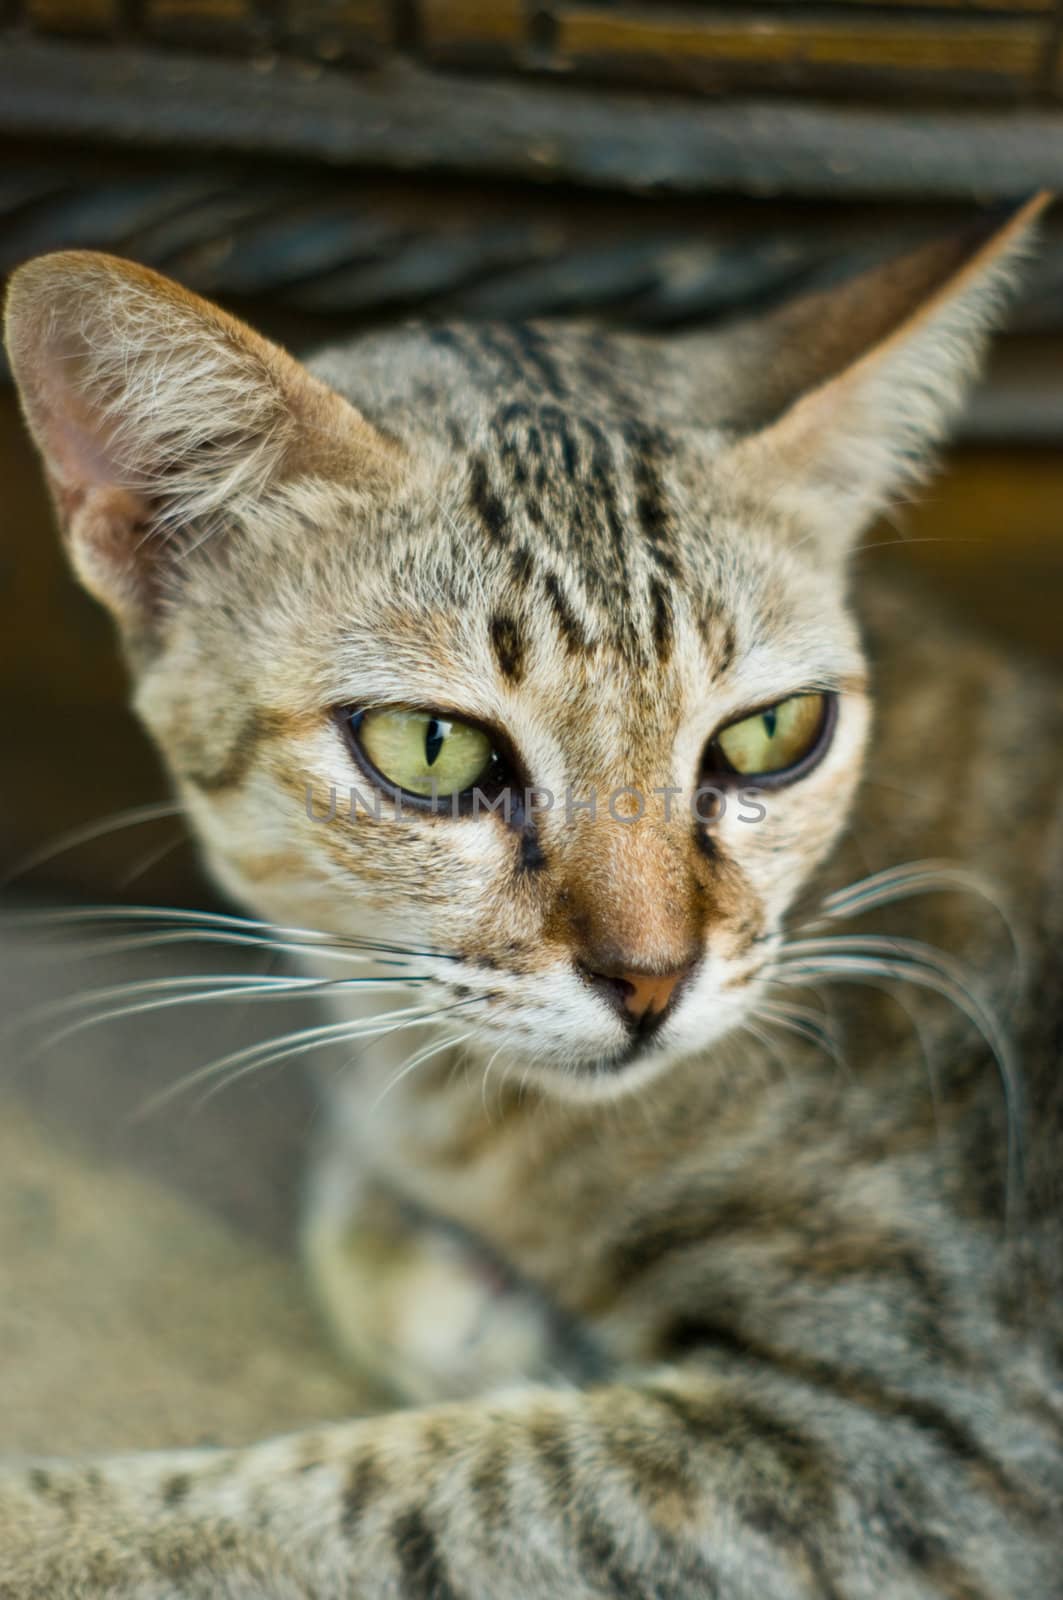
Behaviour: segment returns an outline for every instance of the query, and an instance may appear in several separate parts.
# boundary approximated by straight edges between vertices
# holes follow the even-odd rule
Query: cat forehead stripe
[[[663,475],[674,450],[664,430],[635,422],[613,434],[593,416],[551,403],[509,400],[493,412],[488,425],[493,450],[476,452],[469,468],[469,504],[483,533],[493,545],[521,537],[520,552],[512,564],[515,577],[522,582],[532,565],[531,540],[554,552],[575,576],[580,599],[557,569],[544,583],[566,647],[584,654],[591,638],[607,637],[622,654],[666,661],[671,650],[676,600],[666,587],[678,579],[680,564],[674,539],[675,517]],[[581,611],[594,616],[591,629],[578,619]]]

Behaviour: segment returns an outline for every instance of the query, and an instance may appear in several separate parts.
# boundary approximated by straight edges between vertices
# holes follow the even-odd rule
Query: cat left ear
[[[732,421],[746,433],[725,457],[739,481],[795,513],[798,524],[838,556],[896,493],[920,480],[979,367],[987,337],[998,318],[1034,222],[1053,197],[1044,193],[1007,212],[979,218],[974,225],[856,277],[840,287],[803,297],[732,342],[729,363],[765,364],[747,390]]]
[[[278,348],[223,311],[144,267],[92,252],[62,252],[33,260],[12,275],[5,320],[6,343],[26,418],[41,454],[62,529],[78,577],[126,626],[141,627],[153,617],[185,530],[203,530],[226,507],[260,497],[271,487],[293,477],[319,474],[364,483],[380,474],[393,450],[355,409]]]

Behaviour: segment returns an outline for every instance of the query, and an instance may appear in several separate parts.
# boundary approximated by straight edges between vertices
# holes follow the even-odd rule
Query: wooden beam
[[[619,190],[704,194],[725,191],[763,196],[798,195],[838,198],[901,196],[985,200],[1063,184],[1063,110],[904,110],[786,101],[680,99],[655,93],[441,74],[403,63],[361,74],[278,60],[250,65],[230,60],[9,36],[0,55],[0,133],[31,137],[311,159],[349,168],[434,171],[581,183]]]

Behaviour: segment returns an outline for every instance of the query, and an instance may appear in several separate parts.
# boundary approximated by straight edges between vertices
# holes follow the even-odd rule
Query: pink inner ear
[[[88,362],[84,350],[75,348],[72,340],[53,340],[41,353],[33,381],[34,422],[50,473],[65,495],[71,492],[77,499],[89,489],[106,485],[120,485],[122,475],[113,450],[114,426],[89,403],[78,384]]]
[[[86,357],[69,341],[55,341],[41,353],[29,397],[35,430],[44,455],[48,479],[75,570],[85,587],[127,623],[152,612],[159,592],[156,553],[149,535],[150,505],[145,497],[122,483],[123,472],[113,447],[115,429],[79,391],[78,379]]]
[[[72,564],[83,585],[114,612],[118,619],[127,625],[146,622],[156,608],[159,595],[160,563],[160,540],[151,533],[148,504],[141,496],[111,485],[82,485],[68,489],[58,485],[56,491],[66,531]]]

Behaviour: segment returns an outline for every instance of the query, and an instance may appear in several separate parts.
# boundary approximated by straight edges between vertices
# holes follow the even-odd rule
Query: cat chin
[[[568,1103],[586,1105],[603,1104],[632,1096],[665,1074],[689,1052],[663,1048],[642,1047],[636,1054],[630,1048],[582,1061],[552,1064],[539,1061],[525,1069],[526,1082],[550,1097]]]
[[[557,1101],[583,1105],[605,1104],[632,1097],[690,1060],[705,1057],[741,1027],[752,1005],[748,987],[741,1001],[714,992],[712,1005],[694,1004],[686,1016],[685,1007],[658,1032],[642,1039],[606,1043],[594,1054],[578,1055],[559,1046],[554,1054],[541,1046],[533,1056],[519,1043],[492,1050],[481,1043],[474,1052],[492,1063],[492,1070],[530,1090]]]

